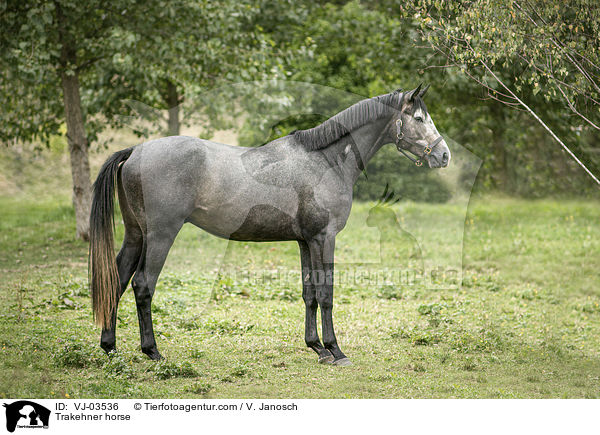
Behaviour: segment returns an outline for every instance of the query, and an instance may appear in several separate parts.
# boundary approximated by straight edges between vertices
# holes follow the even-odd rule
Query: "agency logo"
[[[9,432],[14,432],[16,428],[24,428],[28,429],[43,428],[48,428],[51,411],[43,406],[31,401],[22,400],[7,404],[2,404],[6,409],[6,427]]]

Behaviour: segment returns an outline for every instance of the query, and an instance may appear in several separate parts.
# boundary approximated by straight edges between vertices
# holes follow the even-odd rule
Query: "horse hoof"
[[[332,356],[331,354],[323,357],[319,357],[318,361],[320,365],[321,364],[332,364],[334,360],[333,354]]]
[[[336,366],[349,366],[353,365],[349,358],[345,357],[335,361],[334,360],[332,364]]]
[[[106,348],[102,347],[102,348],[107,355],[107,356],[111,357],[112,355],[117,353],[116,347],[112,347],[108,348],[108,347]]]
[[[151,360],[158,361],[164,359],[162,355],[156,350],[157,351],[145,352],[144,352]]]

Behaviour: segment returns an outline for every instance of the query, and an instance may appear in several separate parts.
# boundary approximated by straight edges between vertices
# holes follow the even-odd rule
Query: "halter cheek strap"
[[[396,135],[396,146],[398,150],[406,157],[413,162],[417,166],[423,166],[423,158],[427,155],[431,154],[432,150],[444,139],[441,135],[436,138],[433,143],[426,145],[423,150],[423,154],[416,159],[407,153],[405,148],[400,145],[404,142],[417,147],[420,145],[410,138],[406,138],[402,129],[402,121],[400,117],[396,121],[397,134]]]
[[[400,152],[417,166],[422,166],[421,158],[416,159],[407,153],[405,149],[401,147],[401,142],[404,138],[404,134],[402,130],[402,121],[399,117],[396,121],[397,132],[396,137],[396,141],[395,143],[398,150]]]

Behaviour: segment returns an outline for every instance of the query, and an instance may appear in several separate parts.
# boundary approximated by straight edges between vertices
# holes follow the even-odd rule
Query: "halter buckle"
[[[404,134],[401,129],[403,124],[401,118],[397,118],[395,122],[397,129],[396,141],[398,146],[398,143],[403,139],[404,135]]]
[[[430,154],[432,152],[432,148],[431,148],[428,146],[427,145],[424,149],[424,154]]]

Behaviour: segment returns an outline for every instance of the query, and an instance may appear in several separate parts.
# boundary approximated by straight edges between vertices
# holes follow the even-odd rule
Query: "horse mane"
[[[312,151],[325,148],[336,141],[347,135],[351,132],[369,122],[388,116],[392,115],[394,111],[400,110],[400,106],[404,95],[400,89],[390,93],[362,100],[342,111],[315,127],[304,130],[297,130],[291,133],[307,150]],[[423,101],[419,96],[416,96],[413,103],[413,111],[420,107],[426,114],[427,110]]]

